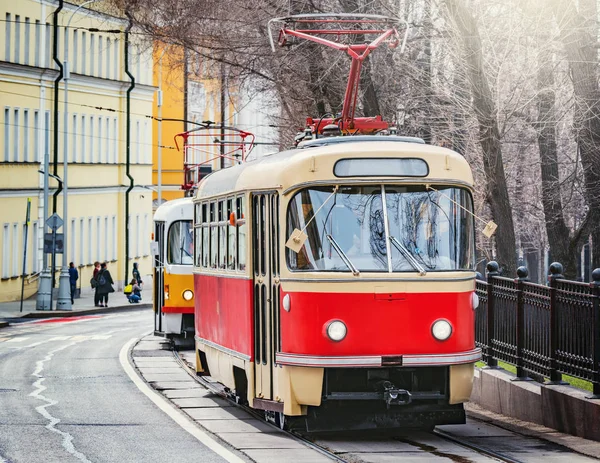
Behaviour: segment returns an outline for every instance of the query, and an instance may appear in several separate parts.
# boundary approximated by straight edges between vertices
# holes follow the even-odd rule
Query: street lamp
[[[65,29],[65,48],[63,65],[64,75],[64,128],[63,167],[64,171],[63,176],[63,246],[62,266],[59,281],[59,286],[57,302],[57,309],[70,310],[72,309],[70,292],[71,288],[69,278],[67,249],[68,237],[68,184],[67,180],[68,174],[68,83],[70,77],[69,60],[69,30],[71,22],[76,13],[82,8],[99,0],[88,0],[77,7],[71,15]]]

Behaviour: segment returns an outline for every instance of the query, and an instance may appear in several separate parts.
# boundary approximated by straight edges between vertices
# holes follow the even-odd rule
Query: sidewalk
[[[65,317],[80,316],[83,314],[93,314],[127,310],[132,310],[152,307],[152,291],[145,291],[143,294],[146,298],[139,303],[133,304],[129,303],[125,295],[120,292],[110,293],[109,298],[108,307],[94,307],[94,294],[84,294],[80,298],[76,298],[71,311],[65,311],[63,310],[41,311],[36,310],[36,296],[23,301],[23,311],[20,313],[20,301],[0,303],[0,328],[10,323],[12,319]],[[53,308],[56,304],[55,299],[53,301]]]

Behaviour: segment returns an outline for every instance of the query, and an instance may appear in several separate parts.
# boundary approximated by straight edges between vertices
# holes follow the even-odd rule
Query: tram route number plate
[[[286,243],[285,246],[289,248],[295,252],[298,253],[303,246],[306,241],[308,237],[303,231],[295,228],[290,237]]]

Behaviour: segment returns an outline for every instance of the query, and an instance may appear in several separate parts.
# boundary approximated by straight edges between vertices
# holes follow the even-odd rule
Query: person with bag
[[[99,307],[108,307],[108,297],[109,293],[115,292],[113,286],[114,282],[110,273],[107,268],[107,263],[102,263],[99,271],[96,277],[97,283],[97,292],[99,295]]]
[[[90,281],[90,286],[91,284],[92,289],[94,289],[94,304],[97,308],[98,307],[100,306],[100,302],[99,298],[98,287],[97,274],[99,273],[100,269],[100,264],[97,260],[95,263],[94,261],[94,267],[93,276]]]
[[[137,282],[141,289],[143,283],[141,277],[138,267],[138,263],[134,261],[133,266],[132,275],[133,277]]]
[[[141,289],[136,279],[134,277],[129,284],[125,287],[124,292],[128,299],[129,303],[138,303],[141,299]]]

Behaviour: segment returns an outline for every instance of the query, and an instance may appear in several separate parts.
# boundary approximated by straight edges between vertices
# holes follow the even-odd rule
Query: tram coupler
[[[385,402],[388,409],[393,405],[405,405],[411,403],[412,399],[410,392],[404,389],[396,388],[394,384],[389,381],[381,381],[380,386],[383,390],[383,397]]]

